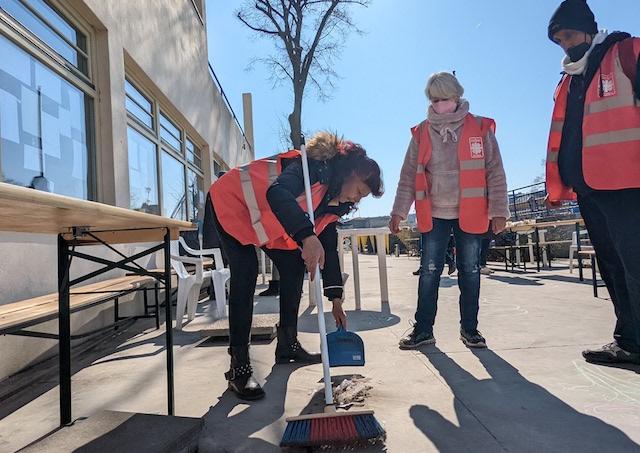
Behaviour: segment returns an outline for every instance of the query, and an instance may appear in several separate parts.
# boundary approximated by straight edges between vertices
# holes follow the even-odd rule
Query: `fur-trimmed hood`
[[[336,134],[326,131],[322,131],[317,133],[307,141],[306,147],[307,155],[312,159],[320,161],[326,161],[331,159],[339,153],[343,142]]]

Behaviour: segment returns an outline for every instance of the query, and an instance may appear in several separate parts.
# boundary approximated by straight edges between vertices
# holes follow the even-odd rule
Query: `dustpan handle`
[[[324,315],[323,300],[320,278],[321,277],[319,265],[316,265],[315,276],[312,283],[317,309],[321,348],[325,396],[325,405],[333,405],[333,395],[331,381],[328,348],[326,336],[326,328]],[[300,148],[306,199],[308,215],[311,222],[315,227],[313,203],[312,198],[308,163],[305,143],[304,142],[304,137],[301,137],[301,144]]]

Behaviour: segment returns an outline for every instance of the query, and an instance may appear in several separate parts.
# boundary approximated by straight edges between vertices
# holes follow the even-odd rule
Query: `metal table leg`
[[[61,426],[70,424],[72,419],[71,394],[71,343],[70,320],[70,300],[69,269],[70,265],[69,246],[63,235],[58,235],[58,276],[59,310],[58,323],[59,345],[59,353],[60,413],[60,422]]]
[[[174,415],[174,380],[173,357],[173,325],[171,299],[171,278],[170,243],[171,237],[170,232],[167,228],[164,238],[164,273],[165,305],[166,317],[165,321],[166,337],[166,355],[167,377],[167,389],[168,415]]]
[[[598,287],[597,280],[596,267],[596,263],[595,256],[591,255],[592,278],[592,280],[594,296],[596,299],[598,296]]]
[[[575,227],[576,228],[577,246],[578,265],[579,271],[579,279],[580,281],[584,281],[583,269],[583,264],[582,257],[580,253],[581,249],[580,230],[580,225],[577,221]]]
[[[536,259],[537,268],[537,272],[540,272],[541,268],[540,263],[541,257],[540,240],[540,236],[539,229],[535,227],[535,243],[537,256]]]

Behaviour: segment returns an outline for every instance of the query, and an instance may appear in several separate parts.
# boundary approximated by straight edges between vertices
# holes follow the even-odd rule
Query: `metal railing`
[[[522,220],[548,218],[552,217],[561,218],[568,218],[575,217],[580,215],[577,202],[565,202],[558,208],[548,209],[544,202],[547,192],[545,182],[539,183],[515,189],[508,192],[509,206],[513,220]]]
[[[226,106],[229,110],[239,129],[242,135],[247,146],[251,147],[251,146],[240,123],[238,118],[235,113],[218,78],[212,66],[211,62],[208,62],[209,71],[216,85],[220,92],[224,102]]]

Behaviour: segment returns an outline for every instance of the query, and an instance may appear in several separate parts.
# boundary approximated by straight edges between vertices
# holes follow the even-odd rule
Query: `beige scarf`
[[[448,142],[450,138],[454,142],[458,142],[458,137],[455,131],[459,129],[462,125],[466,116],[469,112],[469,102],[465,99],[460,99],[458,107],[456,111],[451,113],[437,114],[430,104],[427,115],[430,127],[434,131],[440,135],[444,143]]]

